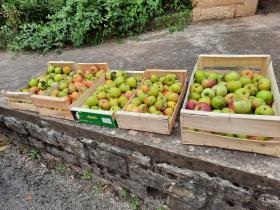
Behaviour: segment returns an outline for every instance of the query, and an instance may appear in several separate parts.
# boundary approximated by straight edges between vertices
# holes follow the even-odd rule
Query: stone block
[[[24,126],[25,125],[21,125],[23,124],[19,122],[21,121],[19,121],[14,117],[5,117],[4,122],[7,127],[12,130],[18,133],[25,135],[27,134],[27,132]]]
[[[234,3],[233,5],[229,5],[213,6],[199,7],[195,7],[192,12],[193,21],[198,21],[214,19],[222,19],[231,18],[235,17],[236,7],[236,6]]]
[[[30,145],[35,147],[41,150],[44,150],[45,148],[44,143],[41,141],[39,141],[31,137],[28,138],[29,142]]]
[[[54,147],[48,146],[46,146],[46,151],[53,155],[54,156],[58,157],[62,159],[67,163],[71,165],[78,165],[78,162],[75,156],[74,155],[69,153],[62,150],[60,150]]]
[[[193,0],[192,2],[193,6],[199,7],[204,6],[215,6],[226,5],[239,4],[243,4],[244,0]]]
[[[119,173],[123,174],[127,174],[126,162],[124,158],[120,156],[113,153],[98,149],[94,150],[93,149],[89,149],[88,154],[89,152],[89,159],[93,162],[108,168],[114,170]]]
[[[259,0],[244,0],[244,3],[242,4],[238,4],[236,8],[236,12],[235,17],[247,16],[251,16],[255,14],[256,12]]]

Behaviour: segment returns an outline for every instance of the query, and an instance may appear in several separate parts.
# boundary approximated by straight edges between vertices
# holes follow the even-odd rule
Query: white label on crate
[[[108,124],[112,124],[112,122],[110,118],[101,118],[103,123]]]

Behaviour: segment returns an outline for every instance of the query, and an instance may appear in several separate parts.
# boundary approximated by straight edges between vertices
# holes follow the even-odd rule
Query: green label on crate
[[[86,112],[76,112],[76,118],[77,118],[79,122],[96,125],[105,126],[112,128],[116,128],[117,127],[117,123],[116,120],[113,119],[112,116],[103,114],[92,113]]]

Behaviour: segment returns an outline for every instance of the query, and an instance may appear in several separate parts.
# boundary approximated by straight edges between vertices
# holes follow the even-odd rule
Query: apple
[[[217,81],[218,77],[218,74],[214,72],[212,72],[208,74],[207,79],[212,79],[216,81]]]
[[[121,84],[125,83],[125,78],[121,76],[117,77],[114,81],[114,83],[118,86],[122,85]]]
[[[141,89],[144,93],[148,93],[149,89],[149,86],[145,84],[144,83],[141,87]]]
[[[241,71],[240,74],[241,77],[245,76],[250,78],[251,80],[253,78],[254,74],[254,72],[252,70],[248,69]]]
[[[149,108],[149,112],[152,113],[156,113],[157,112],[157,108],[156,110],[155,106],[150,106]]]
[[[102,91],[97,94],[97,98],[100,100],[101,99],[106,99],[107,97],[107,93],[104,91]]]
[[[265,78],[265,77],[259,74],[255,74],[257,75],[254,75],[253,80],[252,78],[253,83],[258,84],[260,80]]]
[[[172,84],[170,87],[170,90],[173,92],[180,94],[182,89],[182,85],[179,83],[174,83],[176,84]]]
[[[161,93],[164,89],[164,87],[162,83],[160,82],[157,82],[153,83],[153,86],[157,87]]]
[[[129,77],[126,82],[131,88],[133,88],[137,87],[137,81],[135,77]]]
[[[121,108],[123,108],[126,104],[128,101],[127,97],[126,97],[123,95],[121,95],[118,99],[118,103]]]
[[[152,86],[149,91],[148,93],[150,96],[154,96],[157,97],[159,93],[159,89],[157,87],[153,86]]]
[[[126,107],[125,111],[132,112],[132,111],[136,106],[132,104],[130,104]]]
[[[141,112],[145,113],[148,112],[148,106],[145,104],[141,104],[142,105],[139,105],[140,110],[141,108]]]
[[[126,77],[127,75],[127,73],[123,70],[118,70],[116,73],[116,77]]]
[[[176,74],[166,74],[164,84],[169,85],[169,86],[175,83],[176,79]]]
[[[242,99],[248,99],[250,96],[250,91],[248,89],[244,88],[240,88],[236,90],[235,93],[237,97],[237,98]]]
[[[223,96],[223,97],[227,94],[227,90],[226,86],[219,84],[221,85],[216,85],[212,88],[215,92],[215,95],[218,96]]]
[[[112,72],[108,71],[109,72],[106,72],[105,76],[106,80],[112,80],[113,79],[113,75]]]
[[[200,102],[204,102],[209,104],[210,106],[211,102],[211,99],[208,97],[205,97],[201,98],[197,101]]]
[[[229,104],[229,108],[233,110],[235,113],[240,114],[246,114],[250,113],[252,108],[251,101],[248,99],[244,99],[246,100],[236,100],[232,102]]]
[[[195,100],[192,99],[188,101],[185,107],[185,108],[190,110],[194,110],[195,107],[198,102]]]
[[[62,74],[62,69],[59,67],[55,67],[54,71],[56,75],[57,74]]]
[[[57,82],[59,82],[63,80],[63,75],[61,74],[56,74],[54,77],[54,81]]]
[[[106,99],[101,99],[98,104],[99,107],[104,110],[109,110],[110,106],[109,101]]]
[[[261,105],[255,110],[255,114],[258,115],[274,115],[274,111],[273,110],[270,106],[266,105]]]
[[[111,106],[110,111],[114,112],[119,111],[122,109],[118,106]]]
[[[191,91],[192,92],[200,94],[201,93],[203,89],[202,85],[198,83],[193,83],[195,84],[192,84],[190,89]]]
[[[240,81],[242,85],[242,87],[252,82],[252,80],[247,76],[242,76],[240,79]]]
[[[254,97],[255,98],[251,98],[252,107],[254,110],[260,106],[263,105],[265,105],[265,103],[263,99],[262,98],[258,98]]]
[[[144,99],[144,103],[148,106],[150,106],[154,105],[156,101],[156,97],[154,96],[149,96]]]
[[[116,106],[118,106],[118,99],[116,98],[110,98],[109,103],[111,107]]]
[[[224,75],[222,74],[217,74],[217,81],[218,83],[223,82]]]
[[[143,103],[141,101],[140,99],[136,97],[137,98],[133,98],[131,101],[131,105],[132,104],[136,106],[138,106]]]
[[[258,92],[256,96],[258,98],[262,98],[265,102],[267,105],[271,105],[273,101],[273,95],[271,91],[263,90],[262,90]]]
[[[271,83],[269,79],[265,78],[261,78],[258,83],[258,86],[259,90],[265,90],[269,91],[271,88]]]
[[[215,109],[223,109],[226,105],[227,104],[225,99],[223,98],[225,97],[220,96],[216,96],[212,98],[211,102],[211,106]]]
[[[171,117],[173,114],[173,110],[170,108],[166,108],[163,112],[164,115]]]
[[[197,70],[195,73],[195,80],[196,82],[201,84],[201,83],[206,77],[205,71],[201,70]]]
[[[38,85],[39,81],[37,78],[33,78],[29,81],[28,86],[31,87],[36,87]]]
[[[132,97],[133,93],[133,92],[129,90],[130,91],[126,91],[124,95],[129,99]]]
[[[226,73],[224,77],[225,81],[227,82],[232,81],[236,81],[240,79],[240,75],[236,72],[235,71],[231,71],[231,72]]]
[[[230,92],[234,92],[238,89],[242,87],[242,85],[240,81],[241,80],[234,81],[236,80],[232,81],[228,81],[227,84],[227,88]]]
[[[119,88],[121,91],[122,92],[124,93],[125,92],[130,90],[130,86],[128,84],[124,83],[120,85]]]
[[[167,97],[168,101],[172,101],[177,102],[179,98],[179,97],[178,93],[171,92],[167,94]]]
[[[168,101],[167,103],[167,107],[172,108],[174,110],[176,106],[176,102],[172,101]]]
[[[201,97],[206,97],[213,98],[215,95],[215,91],[214,90],[210,88],[207,88],[203,90],[201,94]],[[199,100],[198,98],[197,100]]]
[[[244,88],[249,90],[250,91],[250,95],[253,96],[255,96],[257,94],[258,90],[258,89],[257,85],[256,85],[252,83],[248,83],[250,84],[246,84],[244,87]]]
[[[206,88],[211,88],[216,85],[216,80],[210,79],[204,79],[201,84],[203,85],[201,86],[205,89]]]
[[[55,69],[55,67],[50,65],[48,68],[48,72],[49,74],[54,73]]]
[[[110,97],[116,98],[120,97],[121,93],[122,93],[121,89],[116,87],[112,87],[111,89],[110,87],[109,93]]]
[[[206,103],[202,102],[200,102],[196,104],[194,110],[203,111],[211,112],[212,110],[210,105]]]
[[[150,79],[152,83],[158,82],[158,80],[159,80],[157,75],[156,74],[152,74]]]

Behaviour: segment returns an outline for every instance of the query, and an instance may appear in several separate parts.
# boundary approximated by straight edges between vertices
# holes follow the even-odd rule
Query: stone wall
[[[192,17],[193,15],[193,21],[197,21],[213,19],[221,19],[238,17],[245,16],[250,16],[255,14],[259,0],[193,0],[193,3],[194,7]]]
[[[146,155],[136,149],[131,149],[125,148],[119,145],[114,145],[104,141],[103,135],[92,135],[92,137],[82,134],[81,129],[66,123],[57,123],[43,119],[39,119],[39,116],[32,116],[29,120],[26,116],[19,113],[18,118],[16,112],[12,115],[8,113],[0,112],[0,131],[2,132],[15,142],[36,147],[64,160],[66,163],[82,170],[88,169],[92,171],[94,175],[116,186],[122,186],[127,188],[133,193],[143,198],[150,198],[163,200],[166,205],[171,209],[178,210],[202,210],[235,209],[250,210],[254,209],[259,210],[273,210],[280,209],[279,189],[277,190],[277,182],[275,185],[275,191],[265,189],[248,187],[236,182],[234,183],[230,181],[213,174],[195,170],[184,167],[179,167],[174,164],[160,160],[156,152],[151,155]],[[112,136],[111,140],[116,142],[116,137]],[[70,133],[77,133],[76,137]],[[37,119],[36,122],[31,119]],[[256,186],[261,183],[255,183]]]

